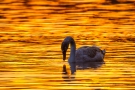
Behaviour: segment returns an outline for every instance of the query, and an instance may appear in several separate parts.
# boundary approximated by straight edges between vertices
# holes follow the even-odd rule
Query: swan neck
[[[71,42],[70,43],[70,56],[68,62],[75,62],[75,58],[76,46],[74,40]]]

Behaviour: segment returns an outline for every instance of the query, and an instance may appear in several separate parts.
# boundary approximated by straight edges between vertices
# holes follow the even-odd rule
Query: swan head
[[[69,43],[65,41],[63,41],[61,45],[61,48],[63,56],[63,57],[64,62],[66,58],[66,54],[69,44]]]

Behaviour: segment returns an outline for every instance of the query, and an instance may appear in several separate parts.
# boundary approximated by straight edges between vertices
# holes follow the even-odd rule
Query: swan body
[[[67,59],[66,58],[66,53],[70,43],[70,56],[68,60],[68,62],[90,62],[99,61],[103,61],[105,54],[105,50],[101,50],[99,47],[95,46],[85,46],[81,47],[76,50],[76,46],[75,42],[73,38],[69,36],[67,36],[63,41],[61,45],[61,49],[63,54],[63,60]]]

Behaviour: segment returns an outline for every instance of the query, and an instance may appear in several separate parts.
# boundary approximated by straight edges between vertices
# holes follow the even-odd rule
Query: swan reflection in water
[[[62,79],[63,77],[64,81],[71,81],[75,80],[75,75],[77,70],[81,70],[92,69],[98,69],[99,68],[104,64],[106,63],[103,61],[101,62],[69,62],[70,68],[70,72],[72,73],[67,72],[67,69],[65,64],[63,65],[63,69],[62,73],[63,71],[62,75],[63,73]]]
[[[62,70],[62,77],[64,79],[64,81],[70,82],[69,81],[74,81],[75,80],[75,73],[74,72],[76,72],[75,70],[74,72],[72,70],[70,74],[67,69],[65,64],[63,65],[63,70]],[[76,69],[72,67],[73,69],[71,70]],[[74,65],[75,66],[75,65]],[[73,72],[73,73],[72,72]]]

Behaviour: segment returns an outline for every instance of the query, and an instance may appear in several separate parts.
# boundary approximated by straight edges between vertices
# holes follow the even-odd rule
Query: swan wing
[[[81,62],[88,61],[95,61],[95,60],[99,59],[99,53],[101,53],[101,51],[99,47],[93,46],[89,47],[91,46],[85,46],[78,48],[76,51],[76,60],[79,61],[83,61]],[[98,53],[98,54],[97,55],[97,53]]]
[[[84,47],[80,47],[77,51],[76,49],[76,56],[81,55],[86,55],[92,58],[96,56],[96,53],[101,51],[98,47],[92,46],[93,47],[86,46],[82,46]]]

